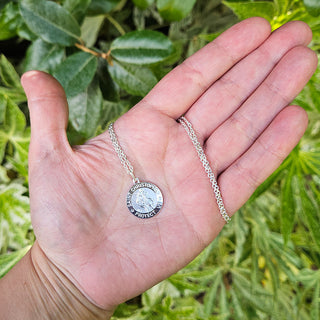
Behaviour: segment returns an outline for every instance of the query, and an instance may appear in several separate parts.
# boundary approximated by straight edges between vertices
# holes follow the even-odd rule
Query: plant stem
[[[105,14],[105,17],[109,20],[112,25],[113,23],[113,25],[121,35],[124,35],[126,33],[124,29],[122,27],[111,15],[107,14]]]

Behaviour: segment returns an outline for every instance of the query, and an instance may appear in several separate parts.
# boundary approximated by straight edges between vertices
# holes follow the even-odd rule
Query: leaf
[[[223,1],[223,4],[230,8],[239,18],[239,19],[243,20],[249,18],[249,17],[258,16],[262,17],[270,21],[272,21],[273,18],[275,14],[275,7],[273,2],[265,1],[254,2],[240,1]]]
[[[108,67],[110,74],[112,78],[122,89],[126,90],[130,94],[144,97],[153,87],[157,82],[157,80],[151,70],[145,67],[138,67],[129,65],[121,64],[115,61],[114,61],[112,66]]]
[[[76,95],[83,91],[89,85],[93,78],[97,68],[97,59],[95,56],[85,52],[78,52],[68,57],[66,60],[65,60],[57,67],[53,73],[54,77],[59,81],[64,88],[68,97],[71,97]]]
[[[283,235],[285,243],[287,243],[292,230],[294,225],[295,217],[295,205],[294,192],[292,186],[293,179],[296,169],[295,165],[291,164],[289,171],[284,180],[284,184],[281,191],[281,231]]]
[[[157,7],[160,14],[163,18],[169,21],[178,21],[184,18],[190,13],[193,8],[193,7],[196,2],[196,0],[183,0],[185,1],[177,0],[157,0]]]
[[[12,2],[10,2],[1,10],[0,15],[0,40],[4,40],[9,39],[17,35],[17,30],[22,21],[17,4]]]
[[[144,10],[150,6],[154,1],[155,0],[132,0],[135,6],[143,10]]]
[[[101,113],[103,105],[103,101],[102,94],[100,90],[98,80],[94,79],[92,83],[82,92],[76,96],[68,99],[69,107],[69,118],[75,130],[82,134],[84,137],[89,138],[93,136],[96,130],[101,119]]]
[[[63,8],[64,8],[69,11],[76,20],[80,23],[82,22],[85,16],[85,14],[91,2],[91,0],[66,0],[63,4]]]
[[[35,70],[39,70],[43,71],[50,72],[56,68],[62,61],[65,56],[65,52],[64,48],[58,45],[48,43],[44,41],[39,37],[28,49],[26,54],[26,58],[24,64],[24,71]]]
[[[104,59],[99,59],[98,62],[98,66],[97,73],[99,80],[100,88],[102,93],[105,100],[117,102],[120,98],[119,89],[119,87],[112,79],[108,70],[108,64],[106,60]]]
[[[47,42],[66,46],[70,46],[79,41],[80,35],[80,28],[77,22],[69,12],[55,2],[42,0],[38,1],[34,0],[22,0],[20,4],[20,11],[23,18],[28,27],[37,35]]]
[[[22,90],[22,87],[20,83],[20,77],[15,70],[15,69],[12,64],[8,61],[6,57],[2,54],[0,57],[0,77],[2,82],[8,87],[18,88]]]
[[[213,284],[211,286],[207,291],[204,298],[204,313],[207,317],[208,316],[213,313],[214,310],[216,305],[215,301],[216,301],[217,296],[217,292],[220,285],[223,284],[222,274],[220,269],[218,269],[216,273],[212,275],[213,280]]]
[[[0,278],[1,278],[17,263],[21,260],[26,253],[30,250],[31,246],[30,245],[11,253],[1,255],[0,258]]]
[[[20,184],[14,182],[8,185],[0,185],[0,252],[6,252],[8,248],[15,249],[20,249],[31,243],[27,238],[26,235],[31,226],[31,223],[29,211],[29,198],[23,195],[28,190]]]
[[[90,5],[88,9],[88,15],[99,15],[103,14],[108,13],[117,7],[118,4],[120,4],[121,0],[92,0]]]
[[[114,40],[111,45],[111,55],[119,61],[131,64],[144,65],[152,64],[160,62],[169,57],[173,50],[172,42],[163,34],[159,32],[148,30],[142,30],[140,31],[136,31],[130,32]]]
[[[19,153],[20,158],[27,158],[28,153],[28,149],[30,138],[30,134],[29,130],[26,130],[26,120],[24,115],[17,105],[13,103],[10,99],[6,98],[1,98],[0,103],[5,104],[5,113],[3,121],[0,125],[0,163],[3,160],[5,152],[6,147],[9,142],[15,147],[15,151]]]
[[[305,6],[310,14],[314,16],[319,16],[320,14],[320,4],[319,0],[303,0]]]
[[[100,29],[103,24],[105,17],[104,15],[96,15],[98,16],[88,17],[85,18],[81,27],[82,40],[84,41],[87,47],[91,47],[92,46],[96,43],[99,33]]]
[[[19,88],[20,89],[14,88],[10,88],[0,87],[0,96],[10,99],[13,102],[17,104],[19,104],[26,101],[26,96],[23,90]]]

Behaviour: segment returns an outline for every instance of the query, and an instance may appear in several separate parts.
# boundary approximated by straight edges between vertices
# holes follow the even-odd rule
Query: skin
[[[225,223],[218,210],[211,186],[188,135],[176,119],[184,114],[193,125],[217,179],[227,211],[231,217],[246,201],[254,191],[282,162],[302,137],[308,123],[306,112],[301,107],[288,105],[302,89],[316,69],[317,57],[307,46],[312,37],[309,27],[301,22],[290,22],[271,34],[269,23],[261,18],[250,18],[234,26],[169,73],[142,101],[115,122],[115,130],[120,143],[140,180],[153,182],[161,189],[164,197],[164,205],[159,214],[151,219],[141,220],[130,214],[126,206],[126,195],[133,182],[122,166],[106,132],[90,140],[83,145],[70,147],[66,135],[68,109],[64,91],[57,81],[45,73],[33,71],[23,75],[22,83],[28,98],[32,128],[29,161],[30,194],[32,221],[38,244],[49,259],[96,305],[110,310],[120,303],[139,294],[179,270],[194,258],[218,235]]]

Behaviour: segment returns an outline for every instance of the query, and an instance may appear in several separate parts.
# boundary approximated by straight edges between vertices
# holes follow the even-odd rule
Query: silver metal
[[[148,182],[140,182],[133,185],[129,191],[127,195],[127,206],[130,212],[137,217],[143,219],[150,218],[154,216],[159,212],[162,207],[163,203],[163,198],[162,194],[160,190],[157,186],[152,183]]]
[[[182,116],[177,121],[183,126],[191,140],[196,150],[200,160],[203,166],[212,186],[215,196],[220,213],[224,220],[228,223],[232,220],[227,213],[224,205],[218,184],[216,180],[213,172],[208,161],[204,151],[200,143],[190,122],[186,118]]]
[[[154,216],[159,212],[163,205],[163,198],[162,194],[160,190],[155,184],[148,182],[141,182],[134,174],[133,166],[128,159],[120,145],[114,130],[114,123],[110,123],[108,130],[112,143],[121,163],[126,171],[131,177],[134,185],[131,187],[127,195],[127,206],[130,212],[137,217],[143,219],[150,218]]]

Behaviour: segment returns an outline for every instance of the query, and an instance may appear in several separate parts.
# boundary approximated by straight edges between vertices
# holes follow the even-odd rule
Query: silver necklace
[[[133,185],[128,192],[127,197],[127,206],[130,212],[135,216],[142,219],[145,219],[153,217],[160,211],[163,205],[163,197],[161,192],[159,188],[154,184],[150,182],[141,182],[134,174],[133,166],[132,166],[120,145],[114,130],[114,123],[110,123],[108,130],[113,146],[119,158],[121,163],[127,172],[133,180]]]
[[[186,118],[182,116],[177,121],[183,126],[191,140],[198,154],[200,160],[210,181],[211,185],[212,186],[220,213],[224,220],[228,223],[232,220],[231,219],[227,213],[222,199],[219,187],[216,180],[213,172],[208,161],[204,151],[199,141],[198,140],[194,130],[191,124]]]

